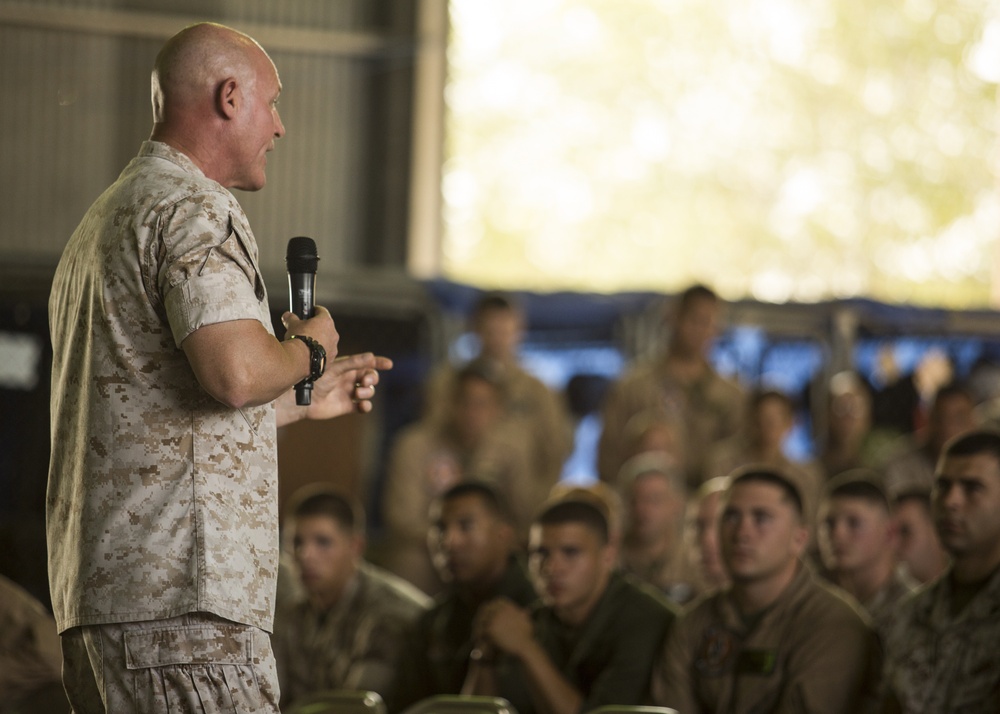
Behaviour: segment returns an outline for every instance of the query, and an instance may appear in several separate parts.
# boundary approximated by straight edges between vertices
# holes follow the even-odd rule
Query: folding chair
[[[285,714],[387,714],[387,710],[381,696],[377,692],[360,690],[328,690],[314,693],[300,700],[288,710]]]
[[[414,704],[405,710],[403,714],[517,714],[517,712],[508,701],[502,698],[485,696],[469,695],[437,695],[422,700]]]
[[[605,705],[593,709],[585,714],[679,714],[677,710],[672,708],[654,706],[638,705]]]

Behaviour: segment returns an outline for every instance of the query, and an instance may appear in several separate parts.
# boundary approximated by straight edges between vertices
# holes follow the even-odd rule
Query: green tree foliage
[[[986,0],[534,0],[452,0],[453,35],[450,52],[448,155],[445,168],[445,267],[450,277],[479,284],[540,289],[678,289],[693,280],[709,281],[727,296],[806,301],[861,294],[888,301],[956,306],[985,306],[998,294],[995,247],[999,223],[996,81],[1000,80],[1000,8]]]

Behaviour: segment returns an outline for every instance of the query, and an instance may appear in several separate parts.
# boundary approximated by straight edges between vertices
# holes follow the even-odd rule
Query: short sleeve
[[[206,325],[241,319],[257,319],[270,331],[264,286],[256,261],[256,244],[242,211],[231,195],[211,192],[189,197],[165,211],[161,219],[158,248],[161,252],[157,281],[175,343],[179,346],[188,335]]]

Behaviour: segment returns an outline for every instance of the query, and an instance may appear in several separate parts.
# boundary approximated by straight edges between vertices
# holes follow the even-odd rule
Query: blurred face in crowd
[[[497,387],[485,380],[475,377],[466,377],[457,387],[454,403],[453,424],[464,446],[473,447],[482,441],[503,415],[502,399]]]
[[[930,414],[929,431],[931,445],[937,452],[948,440],[976,427],[975,406],[971,398],[963,393],[943,395],[937,399]]]
[[[714,491],[704,496],[697,505],[694,517],[694,532],[698,556],[698,563],[702,576],[707,583],[716,586],[728,585],[729,577],[722,558],[719,536],[719,531],[721,516],[722,491]]]
[[[603,540],[595,530],[581,523],[569,522],[560,524],[533,526],[530,537],[531,569],[537,589],[545,603],[553,607],[558,617],[569,625],[583,623],[606,589],[616,558],[615,549]]]
[[[444,580],[474,589],[489,589],[498,581],[506,569],[513,538],[511,526],[491,510],[480,496],[472,493],[448,499],[441,503],[436,514],[432,514],[433,524],[429,535],[430,547],[435,564]]]
[[[718,301],[708,297],[693,298],[684,309],[678,312],[673,329],[671,348],[674,353],[687,358],[706,355],[717,335],[720,309]]]
[[[720,528],[723,559],[734,583],[762,581],[786,575],[797,567],[797,560],[808,544],[808,532],[795,508],[779,486],[764,482],[751,481],[732,485],[730,489],[723,509]]]
[[[675,533],[679,527],[684,504],[682,495],[678,494],[670,483],[669,476],[655,471],[639,476],[631,485],[628,504],[629,512],[628,518],[629,538],[644,544],[655,543],[671,533]]]
[[[895,531],[892,519],[885,507],[865,498],[842,496],[834,496],[824,504],[820,516],[819,544],[827,567],[834,571],[848,573],[862,571],[877,565],[895,551]]]
[[[789,407],[781,398],[764,398],[757,406],[752,426],[754,441],[765,450],[780,450],[785,439],[793,427],[794,416]]]
[[[898,557],[912,577],[922,583],[926,583],[938,577],[947,567],[950,558],[940,542],[927,504],[912,497],[899,503],[894,508],[894,517],[898,525],[899,535]]]
[[[354,574],[364,546],[363,537],[344,527],[332,517],[325,515],[311,515],[297,518],[295,522],[294,539],[294,556],[300,571],[300,576],[306,591],[312,600],[329,605],[334,604]]]
[[[477,318],[475,328],[480,341],[480,352],[482,356],[502,361],[507,361],[515,358],[523,336],[523,322],[518,312],[511,309],[494,308],[485,311]]]
[[[935,482],[933,493],[933,511],[936,529],[943,545],[956,561],[980,561],[990,563],[1000,562],[1000,461],[989,452],[963,456],[949,456],[941,460]]]
[[[871,407],[870,402],[864,395],[857,391],[845,391],[831,397],[829,409],[829,420],[828,425],[831,443],[839,445],[859,443],[869,432],[871,425]]]

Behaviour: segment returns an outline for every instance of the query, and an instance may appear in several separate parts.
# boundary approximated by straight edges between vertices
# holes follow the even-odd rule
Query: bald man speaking
[[[253,39],[228,27],[205,23],[186,28],[166,42],[156,59],[152,76],[153,131],[136,156],[88,211],[68,243],[55,274],[49,307],[53,351],[51,419],[52,450],[47,497],[49,572],[53,605],[63,644],[65,686],[76,714],[147,712],[278,712],[277,680],[270,644],[278,554],[276,428],[284,423],[370,410],[379,369],[391,368],[391,362],[368,353],[335,359],[339,335],[328,312],[319,306],[308,321],[284,314],[285,340],[275,338],[255,240],[244,212],[229,189],[260,190],[265,184],[266,155],[286,132],[276,109],[281,84],[273,61]],[[315,381],[311,406],[296,406],[293,386],[308,376]]]

